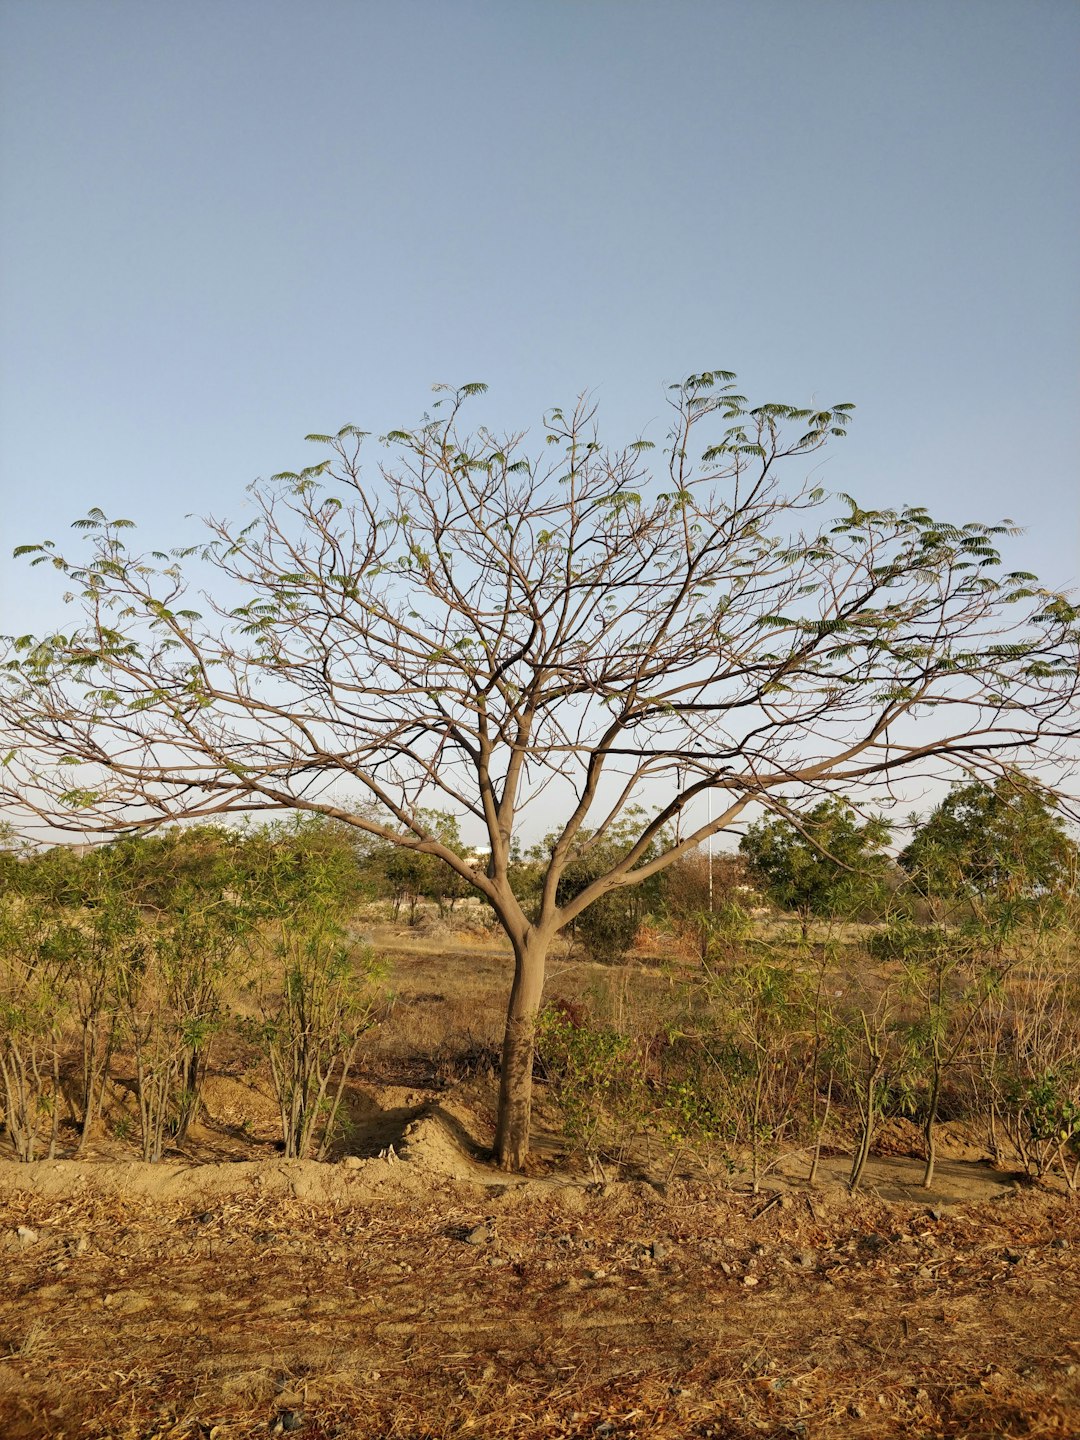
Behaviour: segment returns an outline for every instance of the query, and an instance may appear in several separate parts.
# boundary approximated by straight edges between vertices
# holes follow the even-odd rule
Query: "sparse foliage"
[[[18,547],[31,563],[56,567],[82,617],[49,636],[10,636],[4,653],[2,798],[27,816],[76,829],[151,829],[169,820],[288,809],[324,814],[377,839],[438,859],[487,899],[514,948],[516,968],[507,1011],[496,1149],[504,1166],[520,1166],[527,1155],[535,1027],[552,939],[612,892],[644,883],[758,802],[795,814],[839,788],[870,787],[956,763],[993,774],[1010,755],[1042,753],[1076,731],[1078,612],[1068,601],[1001,565],[996,546],[1009,527],[939,522],[920,506],[872,510],[804,483],[806,462],[846,429],[852,406],[750,405],[728,371],[704,371],[673,387],[669,444],[654,468],[647,441],[607,448],[588,402],[545,416],[542,446],[463,427],[463,411],[484,386],[444,391],[420,426],[388,432],[381,464],[368,465],[369,438],[355,426],[312,437],[322,458],[253,488],[251,522],[211,521],[207,546],[175,554],[135,548],[129,523],[93,510],[78,524],[88,545],[72,556],[50,541]],[[508,878],[524,811],[555,801],[566,816],[547,862],[536,910],[526,913]],[[653,794],[662,798],[612,864],[564,903],[558,889],[583,834],[603,836]],[[433,802],[480,828],[491,855],[477,871],[426,819]],[[709,788],[719,801],[711,823],[689,817]],[[207,615],[192,606],[190,569],[211,598]]]
[[[17,897],[0,897],[0,1078],[3,1084],[3,1116],[17,1158],[28,1163],[41,1156],[42,1148],[50,1159],[55,1153],[62,1102],[60,1070],[64,1023],[67,1017],[67,981],[63,954],[55,942],[55,924],[42,908]]]
[[[285,1157],[324,1159],[334,1139],[342,1101],[362,1036],[376,1023],[379,1006],[378,983],[383,975],[370,949],[352,945],[331,911],[321,907],[295,910],[274,933],[260,959],[253,991],[259,1019],[243,1027],[268,1057],[280,1118]]]

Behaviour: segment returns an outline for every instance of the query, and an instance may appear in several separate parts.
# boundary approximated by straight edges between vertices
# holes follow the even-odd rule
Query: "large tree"
[[[799,914],[803,939],[807,939],[811,917],[851,916],[880,892],[886,861],[884,850],[890,835],[889,825],[877,815],[861,822],[857,811],[842,799],[833,797],[818,802],[804,815],[793,817],[767,816],[749,827],[738,847],[747,864],[750,879],[759,885],[776,905]]]
[[[955,783],[949,793],[921,824],[898,857],[899,864],[911,877],[917,889],[929,897],[962,905],[1003,934],[1059,898],[1077,878],[1077,846],[1069,836],[1054,796],[1020,770],[1009,769],[989,783],[979,778]]]
[[[0,717],[11,751],[1,781],[5,803],[52,826],[107,832],[155,827],[168,820],[287,808],[324,813],[379,838],[439,857],[489,900],[513,947],[515,964],[506,1020],[496,1151],[504,1167],[520,1167],[528,1150],[534,1032],[549,949],[557,933],[611,889],[641,883],[755,806],[797,807],[837,788],[870,790],[953,763],[990,773],[1018,752],[1044,751],[1076,731],[1078,611],[1022,574],[1004,572],[994,545],[1002,527],[937,523],[922,507],[872,511],[809,486],[805,462],[845,428],[850,407],[749,406],[728,372],[710,371],[672,388],[673,430],[661,464],[642,440],[612,451],[600,443],[590,402],[546,415],[542,445],[465,426],[461,411],[482,386],[446,391],[421,426],[389,432],[381,449],[355,426],[312,438],[324,459],[251,488],[255,516],[242,526],[211,519],[205,548],[170,554],[135,550],[126,524],[91,510],[78,557],[48,543],[19,549],[61,571],[82,617],[64,633],[10,640]],[[536,906],[526,913],[508,879],[512,848],[531,806],[541,811],[534,835],[561,817]],[[630,846],[563,904],[558,895],[563,870],[642,802],[650,808]],[[424,812],[434,803],[470,819],[491,850],[480,869],[433,834]],[[191,566],[208,595],[199,614],[189,599]]]

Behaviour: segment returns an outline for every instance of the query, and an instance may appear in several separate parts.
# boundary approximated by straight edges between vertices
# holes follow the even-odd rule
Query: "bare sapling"
[[[78,1141],[76,1154],[83,1155],[102,1109],[105,1093],[111,1078],[110,1069],[119,1034],[125,976],[130,967],[138,964],[143,942],[137,911],[113,893],[88,894],[86,906],[68,911],[55,939],[64,956],[71,1003],[79,1040],[80,1078],[77,1091]]]
[[[828,993],[828,977],[837,960],[834,945],[830,940],[819,947],[815,970],[803,978],[803,1007],[806,1015],[810,1039],[810,1058],[808,1068],[808,1082],[810,1098],[810,1132],[811,1158],[807,1182],[812,1189],[817,1183],[824,1140],[832,1110],[834,1084],[838,1067],[837,1047],[843,1043],[843,1026],[836,1021]]]
[[[6,1132],[20,1161],[30,1162],[45,1154],[49,1159],[55,1157],[62,1100],[60,1068],[68,1001],[65,968],[53,942],[48,917],[42,910],[19,897],[0,898],[0,1077],[3,1083],[3,1109]]]
[[[603,1161],[621,1162],[632,1145],[646,1136],[651,1110],[642,1047],[624,1024],[603,1023],[591,1014],[588,1005],[556,1000],[542,1011],[538,1031],[538,1052],[548,1084],[562,1114],[563,1130],[571,1151],[584,1157],[595,1173],[603,1174]]]
[[[143,1160],[159,1162],[167,1144],[182,1146],[199,1107],[213,1042],[230,1018],[224,994],[238,940],[238,922],[230,905],[224,911],[183,909],[160,917],[155,925],[146,924],[140,954],[131,957],[118,983],[125,1036],[134,1057]]]
[[[363,1035],[377,1023],[381,1007],[383,973],[370,949],[351,943],[336,916],[324,909],[299,910],[267,928],[259,938],[252,989],[259,1020],[245,1026],[246,1033],[258,1043],[268,1059],[279,1113],[285,1157],[325,1159],[335,1139],[343,1099]]]
[[[1073,1190],[1080,1179],[1080,987],[1075,970],[1075,932],[1068,929],[1063,932],[1035,934],[1024,964],[1014,969],[1011,986],[1005,1073],[1004,1110],[1009,1137],[1026,1170],[1039,1177],[1057,1168]]]
[[[896,960],[902,965],[904,994],[914,1003],[916,1014],[907,1027],[914,1078],[922,1081],[921,1114],[926,1159],[921,1185],[928,1190],[933,1185],[937,1155],[937,1128],[944,1084],[955,1071],[972,1060],[973,1037],[981,1014],[1004,983],[1013,962],[998,946],[988,958],[975,933],[946,926],[921,926],[902,921],[884,929],[872,938],[871,951],[876,958]]]
[[[846,1020],[847,1033],[844,1054],[847,1070],[846,1078],[855,1099],[857,1112],[857,1135],[848,1182],[849,1191],[854,1193],[860,1186],[870,1154],[888,1084],[890,1062],[895,1059],[895,996],[887,985],[874,1000],[865,1000]]]
[[[740,1073],[738,1107],[750,1160],[752,1192],[758,1193],[765,1174],[779,1161],[782,1144],[797,1124],[797,1107],[805,1073],[804,1041],[794,979],[790,968],[767,956],[753,954],[710,980],[711,998],[730,1037],[732,1058]]]
[[[190,1126],[198,1114],[213,1044],[230,1019],[225,990],[237,976],[239,944],[250,923],[240,906],[226,897],[190,904],[170,915],[155,937],[156,969],[164,1005],[177,1042],[172,1093],[173,1114],[170,1123],[175,1144],[183,1144]]]
[[[128,967],[118,987],[122,1008],[124,1038],[132,1053],[135,1067],[135,1091],[138,1110],[142,1160],[151,1164],[161,1160],[169,1134],[168,1127],[174,1094],[181,1046],[161,981],[154,942],[148,936],[144,952]]]

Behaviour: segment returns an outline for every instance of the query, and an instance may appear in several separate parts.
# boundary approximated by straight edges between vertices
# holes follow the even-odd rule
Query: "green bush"
[[[355,948],[332,915],[318,911],[294,914],[278,928],[275,938],[262,948],[252,989],[258,1017],[242,1022],[242,1032],[260,1048],[268,1060],[280,1117],[282,1140],[286,1157],[325,1159],[335,1135],[344,1092],[363,1035],[377,1023],[384,995],[384,972],[369,947]]]
[[[620,1150],[644,1124],[648,1109],[642,1050],[630,1037],[612,1027],[593,1023],[581,1005],[557,1000],[540,1012],[536,1047],[546,1077],[562,1113],[565,1136],[574,1151],[592,1156]]]

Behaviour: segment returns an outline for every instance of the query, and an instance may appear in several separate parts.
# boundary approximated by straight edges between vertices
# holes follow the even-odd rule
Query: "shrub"
[[[282,1142],[287,1158],[325,1158],[333,1141],[345,1087],[362,1037],[378,1020],[383,972],[369,947],[358,949],[350,945],[342,927],[325,911],[295,913],[263,944],[257,980],[252,985],[259,1018],[243,1023],[244,1032],[259,1045],[268,1059],[280,1116]]]
[[[558,999],[542,1010],[538,1023],[537,1046],[543,1070],[562,1113],[565,1135],[573,1150],[593,1157],[621,1150],[634,1132],[643,1127],[649,1110],[640,1049],[629,1036],[614,1028],[592,1022],[583,1005]]]
[[[19,1160],[29,1162],[37,1158],[44,1143],[50,1158],[55,1154],[60,1106],[60,1060],[63,1026],[69,1004],[65,969],[43,912],[18,900],[9,899],[0,904],[0,1072],[6,1128]]]

